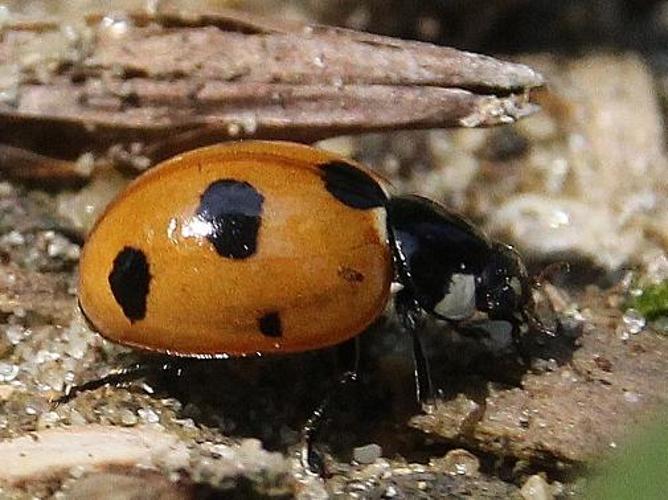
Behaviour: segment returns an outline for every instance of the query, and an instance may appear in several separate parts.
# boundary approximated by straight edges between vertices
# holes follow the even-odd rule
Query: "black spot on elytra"
[[[197,212],[198,217],[210,223],[212,227],[207,237],[221,256],[234,259],[246,259],[256,252],[258,232],[261,224],[261,215],[264,198],[253,186],[246,182],[229,179],[217,180],[209,185],[202,195]]]
[[[114,260],[113,267],[108,279],[114,298],[121,307],[125,316],[133,323],[144,318],[146,314],[146,306],[151,278],[148,262],[145,255],[141,250],[131,247],[124,247],[118,254]]]
[[[319,166],[327,191],[344,204],[352,208],[364,210],[384,206],[387,198],[380,185],[371,177],[362,170],[352,165],[342,161],[332,161]]]
[[[280,337],[282,334],[282,327],[280,317],[277,312],[272,312],[266,314],[259,319],[259,328],[261,333],[266,336],[271,337]]]

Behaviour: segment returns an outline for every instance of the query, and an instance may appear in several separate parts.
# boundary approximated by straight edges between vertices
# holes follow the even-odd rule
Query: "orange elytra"
[[[387,236],[385,203],[387,196],[383,182],[367,169],[331,153],[292,143],[250,141],[212,146],[185,153],[160,164],[133,182],[106,210],[88,236],[80,261],[79,301],[84,314],[97,331],[109,340],[142,349],[190,357],[216,357],[305,351],[340,343],[364,330],[385,308],[393,276],[392,255]]]

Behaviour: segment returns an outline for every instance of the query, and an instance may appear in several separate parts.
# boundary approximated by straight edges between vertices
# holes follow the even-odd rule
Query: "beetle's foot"
[[[338,401],[343,395],[349,391],[351,386],[358,381],[358,373],[355,371],[348,371],[341,376],[333,390],[328,394],[314,410],[302,429],[302,447],[300,460],[305,470],[322,477],[327,473],[322,455],[316,449],[314,444],[321,433],[323,425],[329,416],[333,400]]]
[[[84,382],[80,384],[68,385],[65,387],[64,392],[61,396],[51,402],[56,407],[61,404],[65,404],[73,399],[81,393],[95,390],[108,385],[112,385],[116,386],[130,383],[135,380],[142,377],[145,373],[137,373],[141,367],[139,364],[113,371],[102,377]]]
[[[59,397],[50,401],[55,407],[67,403],[83,392],[93,391],[105,386],[109,385],[117,387],[126,386],[153,373],[169,371],[176,369],[179,373],[181,368],[170,362],[160,363],[159,364],[153,363],[140,362],[113,371],[102,377],[84,382],[84,383],[66,386],[63,394]]]
[[[306,442],[302,446],[300,453],[300,460],[302,466],[307,473],[323,478],[329,477],[329,472],[327,469],[323,453],[314,447],[312,443]]]

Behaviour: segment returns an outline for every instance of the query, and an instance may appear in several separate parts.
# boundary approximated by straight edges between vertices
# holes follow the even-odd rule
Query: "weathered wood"
[[[35,153],[29,150],[0,143],[0,170],[13,179],[39,182],[44,185],[55,184],[73,184],[81,180],[87,173],[83,168],[77,168],[77,162],[58,159]]]
[[[218,141],[246,137],[312,141],[339,134],[405,128],[485,126],[511,122],[533,111],[528,92],[542,85],[542,77],[528,67],[454,49],[330,27],[276,23],[236,13],[186,16],[161,13],[87,17],[86,25],[65,29],[56,22],[18,23],[4,27],[0,47],[0,65],[13,68],[16,84],[0,103],[0,142],[69,161],[88,151],[110,156],[145,165],[189,148]]]

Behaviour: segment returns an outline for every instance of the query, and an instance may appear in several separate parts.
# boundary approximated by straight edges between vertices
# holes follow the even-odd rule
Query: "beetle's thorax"
[[[443,207],[423,198],[415,196],[393,197],[388,204],[388,218],[397,251],[401,256],[405,270],[418,302],[425,311],[436,316],[452,320],[460,320],[472,316],[477,308],[477,289],[481,281],[481,274],[491,246],[485,237],[464,219],[448,211]]]
[[[388,220],[404,276],[399,272],[399,278],[408,281],[419,304],[427,313],[443,319],[458,321],[470,318],[477,313],[483,313],[492,319],[504,319],[515,322],[516,313],[521,311],[526,292],[526,271],[517,254],[507,246],[492,242],[469,222],[438,204],[417,196],[393,197],[388,203]]]

